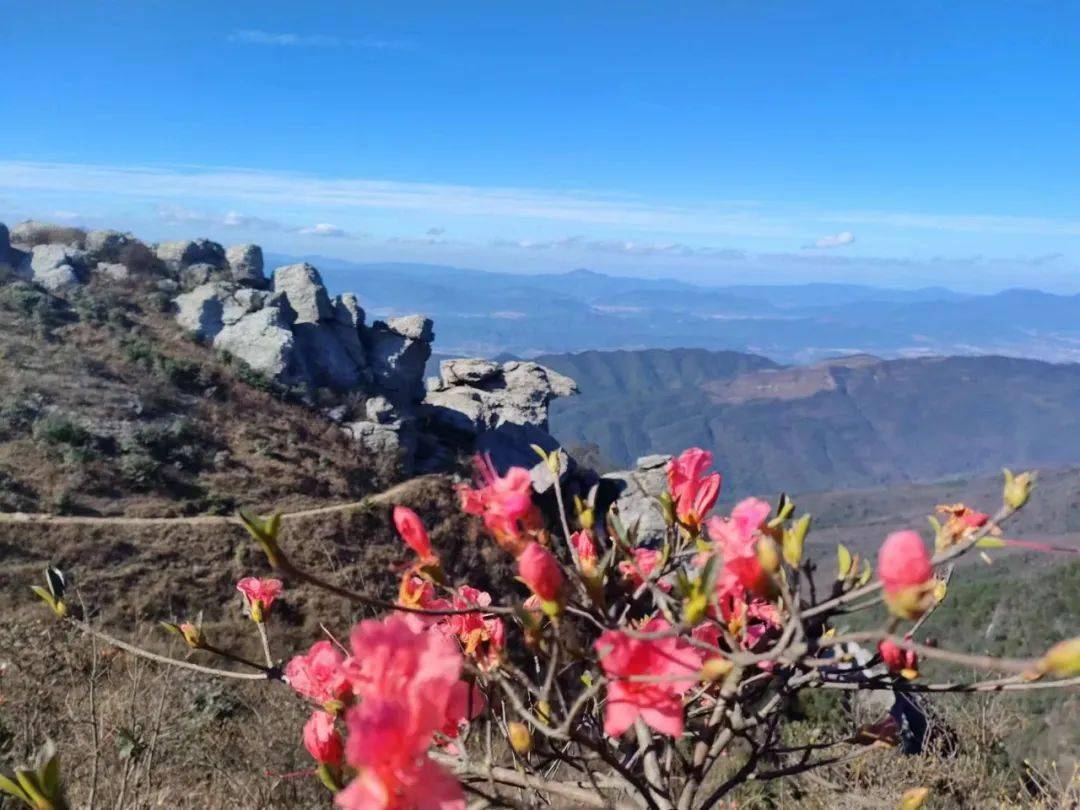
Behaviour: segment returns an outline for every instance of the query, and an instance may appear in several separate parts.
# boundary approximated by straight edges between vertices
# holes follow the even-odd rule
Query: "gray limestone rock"
[[[603,479],[614,484],[618,492],[615,502],[622,522],[626,527],[637,526],[638,542],[654,542],[663,538],[666,529],[663,517],[654,499],[665,491],[667,484],[666,465],[672,456],[652,455],[637,459],[635,470],[614,472],[604,475]]]
[[[63,245],[53,244],[35,246],[30,252],[23,254],[16,272],[19,277],[40,285],[53,292],[79,285],[82,281],[82,273],[86,259],[83,251]]]
[[[273,290],[278,293],[284,293],[291,307],[296,314],[295,323],[316,323],[333,318],[333,308],[322,280],[316,268],[306,262],[279,267],[273,272]]]
[[[432,321],[421,316],[410,316],[405,318],[397,318],[387,322],[376,321],[364,334],[367,356],[375,384],[387,398],[400,407],[410,408],[423,400],[425,391],[423,380],[425,366],[431,352],[430,342],[433,338]]]
[[[260,288],[266,285],[267,281],[264,274],[264,261],[261,247],[253,244],[233,245],[227,249],[225,255],[230,271],[232,279],[239,284]]]
[[[128,246],[137,241],[129,234],[113,230],[94,230],[87,233],[85,241],[85,249],[92,260],[99,263],[109,263],[118,262],[122,257],[124,251]]]
[[[293,359],[295,345],[293,333],[288,327],[287,320],[278,307],[268,306],[256,311],[248,313],[222,328],[213,340],[215,349],[228,352],[248,364],[251,368],[272,378],[287,380]]]
[[[156,255],[172,272],[177,272],[190,265],[200,263],[210,264],[220,268],[226,266],[224,248],[219,244],[205,239],[162,242],[153,247]]]

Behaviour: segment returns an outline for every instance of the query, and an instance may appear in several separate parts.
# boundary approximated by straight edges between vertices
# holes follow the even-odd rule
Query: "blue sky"
[[[129,228],[148,239],[203,235],[229,242],[251,240],[277,252],[318,253],[350,259],[424,261],[524,272],[560,271],[580,266],[638,275],[672,275],[702,281],[850,281],[907,286],[935,283],[978,290],[1021,285],[1080,292],[1080,4],[1061,2],[722,2],[376,2],[354,3],[5,0],[0,43],[8,70],[0,104],[0,220],[38,218]]]

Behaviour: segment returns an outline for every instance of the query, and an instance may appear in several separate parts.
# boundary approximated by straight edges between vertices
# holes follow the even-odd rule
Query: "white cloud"
[[[227,36],[228,41],[242,44],[284,47],[313,47],[320,48],[352,47],[376,50],[402,50],[409,49],[413,46],[406,41],[381,39],[372,37],[350,38],[319,34],[300,34],[284,32],[270,32],[259,29],[242,29],[233,32]]]
[[[836,234],[823,236],[814,241],[811,245],[806,246],[821,249],[828,249],[840,247],[851,244],[855,242],[855,238],[853,233],[849,231],[843,231]]]
[[[327,223],[319,223],[309,227],[301,228],[298,232],[304,235],[311,235],[330,238],[343,238],[350,235],[343,229]]]

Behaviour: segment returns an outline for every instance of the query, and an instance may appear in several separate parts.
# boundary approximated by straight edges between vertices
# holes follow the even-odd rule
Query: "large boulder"
[[[657,542],[664,537],[666,526],[655,499],[663,493],[667,486],[666,467],[672,457],[668,455],[651,455],[637,459],[634,470],[612,472],[603,476],[602,480],[613,486],[614,501],[623,525],[629,528],[636,527],[639,542]]]
[[[56,292],[82,284],[86,258],[83,251],[63,245],[55,244],[45,244],[36,246],[23,256],[16,272],[19,277],[40,285],[51,291]]]
[[[27,220],[15,226],[10,232],[10,238],[11,242],[29,247],[48,244],[69,245],[75,247],[81,247],[83,232],[77,228],[34,220]]]
[[[269,303],[270,293],[220,282],[209,282],[197,286],[193,289],[176,297],[173,302],[177,309],[176,322],[200,340],[213,340],[227,326],[234,324],[243,317],[260,309]],[[279,307],[279,318],[288,326],[288,313],[283,307]]]
[[[220,268],[226,266],[224,248],[219,244],[205,239],[162,242],[156,245],[154,249],[157,258],[163,262],[167,268],[174,272],[178,272],[189,265],[200,263],[206,263]]]
[[[94,262],[103,263],[114,263],[121,262],[128,247],[138,241],[129,234],[113,230],[93,230],[88,232],[85,238],[85,249],[89,258]]]
[[[409,316],[377,322],[363,332],[367,356],[374,381],[379,390],[398,407],[409,409],[420,403],[424,396],[424,371],[431,352],[431,343],[434,338],[432,320],[420,316]]]
[[[296,324],[315,323],[333,318],[333,309],[326,289],[316,268],[306,262],[279,267],[273,272],[273,288],[276,293],[283,293],[296,314]]]
[[[266,285],[266,279],[264,273],[264,261],[261,247],[253,244],[242,244],[229,247],[226,251],[226,258],[233,281],[243,285],[261,288]]]
[[[288,381],[295,354],[294,336],[289,327],[289,315],[278,306],[270,305],[246,314],[220,329],[212,343],[216,349],[228,352],[246,363],[253,369],[272,378]]]
[[[512,361],[499,365],[486,360],[468,359],[444,360],[440,366],[440,379],[429,389],[425,401],[437,418],[442,418],[450,425],[480,433],[509,424],[531,426],[546,432],[548,428],[548,408],[553,398],[571,396],[577,392],[577,385],[572,379],[536,363],[527,361]]]

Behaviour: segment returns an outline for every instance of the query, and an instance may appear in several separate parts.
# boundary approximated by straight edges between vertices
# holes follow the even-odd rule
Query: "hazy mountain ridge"
[[[887,360],[863,357],[809,367],[782,368],[761,357],[728,353],[652,351],[545,355],[538,361],[580,381],[581,395],[554,404],[551,417],[552,432],[566,445],[595,443],[617,465],[630,465],[636,457],[696,445],[713,449],[733,494],[768,493],[783,488],[805,491],[869,487],[991,473],[1003,466],[1063,466],[1080,462],[1080,419],[1075,406],[1080,400],[1080,365],[998,357],[945,357]]]
[[[553,274],[498,273],[436,265],[395,263],[358,264],[332,258],[305,256],[319,267],[331,292],[363,289],[363,306],[378,317],[421,311],[437,320],[437,353],[490,356],[505,352],[524,357],[596,349],[695,348],[752,352],[780,362],[809,362],[863,352],[890,358],[958,354],[997,354],[1060,361],[1080,361],[1080,296],[1063,296],[1017,288],[990,295],[969,294],[938,287],[908,290],[841,284],[702,286],[676,280],[612,276],[583,269]],[[270,257],[271,264],[295,261],[298,257]]]

